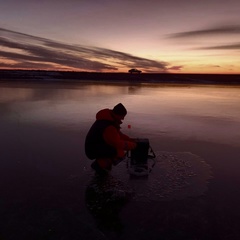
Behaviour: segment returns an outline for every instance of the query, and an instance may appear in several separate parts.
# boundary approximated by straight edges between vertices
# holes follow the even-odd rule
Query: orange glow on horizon
[[[196,60],[183,62],[182,67],[180,59],[174,64],[181,67],[174,69],[174,65],[166,67],[166,71],[161,70],[157,72],[156,68],[152,70],[150,68],[146,69],[136,67],[144,73],[171,73],[178,74],[176,73],[183,74],[240,74],[240,67],[236,66],[236,62],[232,65],[230,60],[225,59],[222,63],[219,61],[220,64],[214,64],[210,61]],[[0,61],[0,69],[5,70],[3,69],[12,70],[32,70],[55,71],[62,71],[85,72],[101,72],[112,73],[110,72],[117,73],[128,73],[128,71],[132,67],[126,68],[128,67],[117,67],[116,65],[117,70],[106,70],[108,69],[98,71],[79,68],[70,67],[58,64],[51,63],[45,62],[46,63],[39,62],[39,68],[38,66],[38,62],[32,62],[36,66],[30,67],[32,63],[29,63],[29,67],[25,66],[23,67],[14,60],[1,58]],[[107,63],[110,64],[110,62]]]

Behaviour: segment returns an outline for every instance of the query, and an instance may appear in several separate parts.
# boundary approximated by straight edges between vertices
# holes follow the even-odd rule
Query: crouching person
[[[136,147],[136,143],[131,138],[124,134],[120,130],[120,126],[126,115],[127,111],[125,107],[120,103],[112,109],[103,109],[99,111],[96,115],[96,120],[91,127],[86,137],[85,142],[85,152],[88,158],[94,160],[91,166],[96,172],[101,173],[106,173],[111,170],[113,165],[120,159],[124,157],[126,151],[134,149]]]

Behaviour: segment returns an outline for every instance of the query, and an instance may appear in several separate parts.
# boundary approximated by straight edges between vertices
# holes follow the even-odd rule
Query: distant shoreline
[[[94,72],[77,72],[55,71],[31,70],[0,70],[0,81],[15,82],[21,81],[28,82],[77,82],[86,81],[109,82],[118,82],[141,83],[181,83],[188,84],[192,83],[205,84],[240,84],[240,74],[228,75],[230,74],[184,74],[162,73],[142,73],[138,74],[122,73],[116,73]]]

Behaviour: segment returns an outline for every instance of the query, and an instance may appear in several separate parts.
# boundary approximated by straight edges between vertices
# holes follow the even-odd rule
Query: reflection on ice
[[[121,181],[115,178],[110,175],[106,176],[93,176],[92,180],[88,185],[86,189],[85,196],[87,208],[94,217],[97,223],[98,228],[102,231],[106,229],[115,231],[120,233],[123,229],[123,226],[119,217],[119,214],[122,208],[128,201],[131,198],[132,192],[131,188],[129,188]]]
[[[113,107],[117,102],[121,102],[128,108],[128,114],[123,125],[123,131],[129,123],[133,126],[132,131],[137,131],[138,136],[140,134],[149,136],[160,136],[163,132],[166,136],[182,139],[190,139],[221,143],[239,146],[240,119],[239,106],[240,91],[238,86],[183,85],[174,85],[160,84],[148,85],[139,84],[133,85],[125,84],[117,85],[111,84],[77,83],[73,85],[49,84],[43,84],[33,85],[29,84],[16,86],[12,85],[6,85],[0,86],[0,109],[1,119],[25,124],[42,124],[76,131],[84,124],[91,122],[95,117],[95,113],[100,109]]]

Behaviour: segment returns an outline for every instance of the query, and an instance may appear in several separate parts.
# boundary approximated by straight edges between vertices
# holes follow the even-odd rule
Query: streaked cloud
[[[199,48],[197,49],[204,50],[240,50],[240,43],[235,43],[231,44],[222,45],[212,46]]]
[[[62,43],[48,39],[30,35],[13,31],[6,29],[0,28],[0,44],[2,48],[0,51],[0,67],[23,68],[30,69],[28,68],[41,69],[55,69],[62,70],[64,69],[80,71],[114,71],[123,68],[133,68],[137,67],[146,72],[156,71],[161,72],[167,71],[168,63],[135,56],[126,53],[103,48]],[[11,60],[11,65],[6,64],[6,60]]]
[[[188,31],[171,34],[167,35],[167,38],[177,39],[182,38],[188,38],[204,36],[209,36],[219,34],[228,34],[226,35],[235,34],[240,34],[240,25],[230,25],[226,26],[222,26],[210,28],[203,29],[192,31]]]
[[[224,26],[220,26],[216,27],[208,28],[192,31],[181,32],[168,35],[167,38],[170,39],[177,40],[177,43],[180,44],[179,40],[185,41],[184,42],[184,43],[188,43],[190,47],[192,42],[187,41],[192,39],[196,40],[201,39],[201,41],[197,41],[198,47],[194,47],[188,49],[191,50],[240,50],[240,25],[226,25]],[[232,42],[231,44],[230,40],[233,35],[237,36],[234,39],[238,42]],[[219,39],[219,38],[214,41],[214,40],[216,36],[221,36],[221,43],[218,43]],[[238,39],[238,34],[239,36],[239,42]]]

